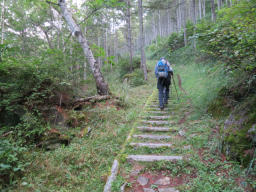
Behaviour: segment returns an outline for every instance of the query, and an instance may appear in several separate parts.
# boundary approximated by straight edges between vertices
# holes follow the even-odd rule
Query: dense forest
[[[179,191],[256,191],[256,40],[256,0],[0,0],[1,10],[0,27],[0,191],[110,191],[103,188],[108,180],[113,161],[117,160],[120,164],[120,169],[112,186],[112,191],[161,191],[158,184],[152,183],[149,188],[136,188],[136,184],[130,180],[134,167],[143,167],[142,172],[167,175],[174,180],[181,177],[190,178],[172,186]],[[174,70],[171,97],[169,102],[170,110],[166,115],[170,117],[168,126],[176,128],[177,136],[184,139],[180,145],[189,146],[189,152],[184,153],[188,160],[169,163],[159,162],[155,164],[131,165],[126,159],[134,149],[129,148],[130,138],[135,132],[134,127],[138,125],[151,101],[157,97],[156,79],[154,75],[154,67],[161,57],[167,58]],[[165,147],[157,149],[146,148],[139,152],[154,154],[170,154]],[[184,151],[174,150],[170,153],[178,154]]]

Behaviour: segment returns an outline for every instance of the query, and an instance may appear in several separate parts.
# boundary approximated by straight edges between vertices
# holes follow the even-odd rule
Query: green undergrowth
[[[112,100],[99,102],[85,107],[80,111],[73,111],[69,112],[72,126],[67,129],[65,134],[72,133],[73,138],[69,145],[63,145],[55,150],[47,151],[39,149],[26,152],[24,162],[29,162],[24,171],[23,177],[15,182],[8,188],[0,190],[9,191],[79,191],[98,192],[103,191],[103,189],[114,159],[120,151],[122,145],[143,107],[147,98],[151,95],[154,81],[153,73],[149,75],[149,81],[147,84],[134,87],[127,83],[119,83],[119,76],[111,75],[107,77],[112,93],[120,98],[120,101]],[[148,61],[149,68],[153,68],[154,62]]]

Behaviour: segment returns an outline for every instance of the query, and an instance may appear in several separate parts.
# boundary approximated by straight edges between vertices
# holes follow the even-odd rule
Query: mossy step
[[[167,111],[171,108],[166,107],[161,110],[159,107],[153,107],[155,108],[151,107],[149,108],[147,108],[152,110],[155,111]]]
[[[147,131],[162,132],[167,132],[171,131],[171,129],[167,127],[153,127],[141,126],[136,128],[139,129],[141,131]]]
[[[148,120],[142,120],[141,122],[153,125],[167,125],[171,123],[168,121],[154,121],[150,120],[152,121]]]
[[[168,114],[168,112],[166,111],[146,111],[146,112],[154,114]]]
[[[142,147],[155,148],[167,147],[171,147],[172,145],[173,144],[165,143],[130,143],[130,146],[138,147]]]
[[[140,135],[133,135],[134,138],[149,139],[155,140],[170,139],[171,137],[172,136],[160,135],[154,135],[146,134],[142,134]]]
[[[135,161],[146,162],[163,161],[172,161],[181,160],[184,158],[181,156],[167,156],[151,155],[128,155],[127,158],[127,160]]]
[[[170,118],[170,116],[149,116],[144,118],[148,119],[161,120],[165,120]]]

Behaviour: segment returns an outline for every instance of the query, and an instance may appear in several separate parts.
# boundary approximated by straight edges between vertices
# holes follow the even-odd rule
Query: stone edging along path
[[[126,148],[129,147],[133,148],[134,151],[138,151],[142,148],[156,149],[159,148],[167,148],[171,150],[172,144],[165,140],[172,138],[169,134],[176,131],[168,127],[173,124],[173,121],[170,121],[168,114],[168,105],[164,111],[160,111],[157,107],[158,103],[157,98],[157,91],[155,90],[145,103],[144,108],[139,116],[138,120],[135,123],[122,147],[120,152],[118,156],[116,157],[112,166],[111,172],[107,180],[106,184],[104,188],[104,192],[111,192],[112,184],[116,178],[119,168],[119,161]],[[140,162],[145,162],[168,161],[172,161],[183,160],[183,156],[173,155],[174,156],[168,155],[146,154],[137,154],[132,152],[126,156],[127,161]],[[166,187],[157,189],[164,192],[173,191],[177,192],[179,191],[172,187]],[[154,191],[153,189],[143,188],[144,192],[147,191]],[[133,139],[135,139],[135,142],[129,142]],[[151,140],[146,142],[143,140],[149,140],[147,139]],[[136,135],[135,132],[140,132]],[[142,126],[137,126],[139,124]],[[147,117],[144,116],[147,115]]]

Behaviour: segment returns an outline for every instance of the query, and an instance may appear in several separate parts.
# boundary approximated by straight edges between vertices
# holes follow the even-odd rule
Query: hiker
[[[173,71],[171,67],[169,61],[167,64],[167,60],[163,58],[160,58],[155,67],[155,75],[157,79],[157,86],[159,93],[159,106],[162,111],[164,109],[164,105],[168,103],[169,93],[169,87],[171,83],[171,76],[173,73]]]

